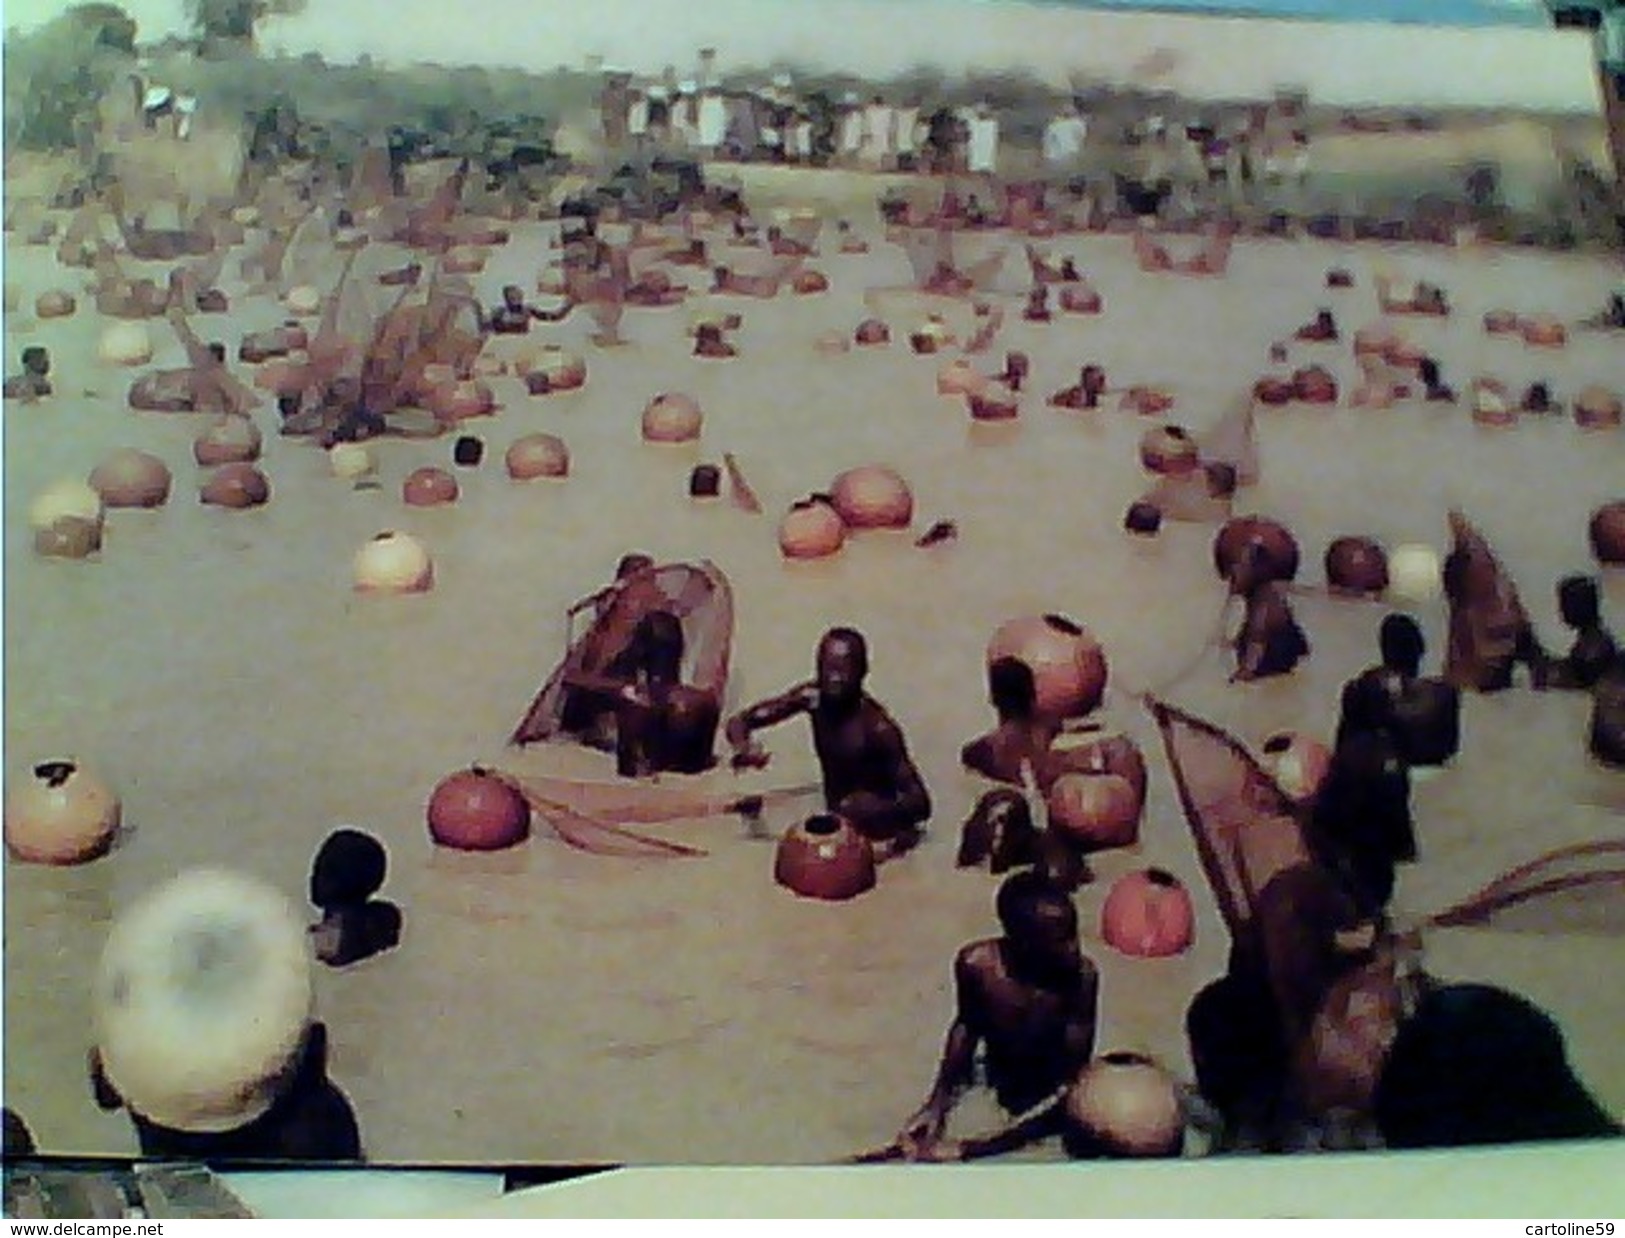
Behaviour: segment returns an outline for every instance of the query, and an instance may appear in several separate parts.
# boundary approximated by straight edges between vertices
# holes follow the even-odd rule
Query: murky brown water
[[[1228,279],[1202,283],[1139,276],[1122,238],[1059,241],[1106,295],[1104,318],[1010,325],[999,345],[1029,352],[1035,393],[1013,435],[978,439],[959,404],[934,395],[935,361],[893,349],[818,357],[813,337],[858,322],[865,287],[904,282],[901,250],[818,260],[835,284],[827,296],[743,303],[742,357],[718,364],[686,356],[687,310],[629,314],[630,346],[609,354],[587,345],[585,320],[537,333],[586,353],[591,377],[582,393],[531,399],[516,379],[497,379],[501,415],[473,425],[491,448],[453,509],[405,509],[399,482],[415,466],[449,461],[450,441],[379,444],[379,490],[355,490],[307,443],[267,437],[271,505],[245,514],[200,507],[189,445],[202,419],[127,410],[128,374],[96,361],[96,316],[6,322],[5,356],[34,341],[52,348],[60,396],[5,411],[6,772],[68,753],[96,766],[122,793],[132,833],[113,856],[77,871],[6,866],[6,1095],[51,1151],[124,1153],[136,1147],[126,1119],[97,1112],[84,1080],[89,978],[112,915],[182,866],[230,863],[302,896],[313,848],[338,823],[371,829],[391,846],[390,895],[407,910],[402,948],[319,982],[319,1010],[333,1031],[333,1075],[357,1105],[369,1154],[382,1161],[820,1162],[884,1141],[927,1090],[951,1012],[949,961],[959,943],[992,930],[993,877],[953,869],[959,824],[983,786],[957,768],[958,745],[986,725],[981,651],[1001,619],[1059,609],[1094,628],[1113,662],[1107,720],[1146,745],[1154,780],[1140,849],[1103,856],[1077,904],[1103,980],[1100,1049],[1143,1048],[1188,1071],[1180,1017],[1191,993],[1222,969],[1225,947],[1150,721],[1127,695],[1184,665],[1208,635],[1223,594],[1209,564],[1210,529],[1175,525],[1148,544],[1120,532],[1123,509],[1146,485],[1134,448],[1144,425],[1127,415],[1059,416],[1041,403],[1088,359],[1104,363],[1115,384],[1164,383],[1179,395],[1175,419],[1200,432],[1253,377],[1269,343],[1329,304],[1349,331],[1374,315],[1369,272],[1379,258],[1445,284],[1460,310],[1453,321],[1411,326],[1459,386],[1480,370],[1518,385],[1544,377],[1564,396],[1588,381],[1625,389],[1625,348],[1584,334],[1557,354],[1483,336],[1478,317],[1493,305],[1578,316],[1599,306],[1616,272],[1594,260],[1240,243]],[[871,638],[874,692],[900,719],[937,803],[930,841],[853,904],[801,902],[771,883],[772,847],[726,819],[668,827],[712,854],[686,862],[594,858],[544,835],[503,856],[455,856],[429,847],[422,806],[437,779],[471,760],[606,778],[609,760],[569,749],[506,754],[502,741],[564,647],[564,611],[636,547],[664,559],[711,557],[733,580],[737,618],[732,706],[804,677],[822,629],[852,622]],[[1296,528],[1313,582],[1324,545],[1339,532],[1444,545],[1444,508],[1458,503],[1478,520],[1516,577],[1547,641],[1560,641],[1552,585],[1587,564],[1585,515],[1625,486],[1625,434],[1582,434],[1568,420],[1481,432],[1457,409],[1268,412],[1261,421],[1264,481],[1244,502]],[[1463,757],[1414,792],[1423,862],[1402,874],[1398,903],[1427,913],[1549,846],[1620,831],[1625,782],[1585,762],[1582,699],[1517,693],[1467,703]],[[1616,914],[1537,917],[1430,939],[1437,970],[1514,986],[1558,1014],[1580,1070],[1616,1112],[1625,1112],[1625,967]],[[1227,688],[1228,660],[1214,653],[1172,696],[1255,741],[1280,725],[1330,731],[1338,683],[1373,659],[1378,605],[1301,600],[1315,656],[1287,683]],[[927,553],[900,536],[858,536],[835,562],[787,566],[774,543],[776,513],[845,466],[891,461],[914,482],[918,526],[952,517],[961,540]],[[32,555],[24,515],[32,495],[124,444],[157,452],[176,472],[176,494],[160,512],[113,512],[99,562],[54,562]],[[1112,877],[1155,861],[1191,882],[1203,914],[1196,948],[1176,961],[1116,957],[1098,938],[1098,911]],[[438,584],[426,597],[362,599],[349,588],[352,552],[384,528],[409,529],[433,550]],[[661,389],[692,393],[708,414],[699,448],[656,449],[638,440],[642,404]],[[735,452],[770,511],[759,518],[685,497],[689,466]],[[568,482],[511,484],[500,469],[506,443],[538,428],[562,434],[576,460]],[[804,725],[768,733],[774,764],[746,785],[797,783],[817,774]],[[542,228],[523,230],[478,279],[486,300],[545,261]],[[8,235],[6,276],[24,295],[80,279]],[[231,315],[198,323],[228,343],[283,316],[270,302],[235,298]],[[1362,288],[1330,294],[1321,277],[1334,262],[1354,268]],[[1608,617],[1625,625],[1625,575],[1605,580]],[[1300,348],[1353,383],[1345,349]],[[157,328],[157,365],[180,364],[180,346]],[[1444,614],[1418,610],[1438,658]],[[896,301],[898,337],[921,310]]]

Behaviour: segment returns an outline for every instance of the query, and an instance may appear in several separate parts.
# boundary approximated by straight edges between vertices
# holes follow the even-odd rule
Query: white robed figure
[[[694,148],[700,144],[700,132],[698,120],[699,103],[697,82],[686,80],[679,85],[678,98],[672,107],[672,123],[673,137],[684,146]]]
[[[993,116],[987,104],[983,103],[976,108],[969,121],[968,169],[972,174],[992,176],[997,172],[1000,129],[999,120]]]
[[[877,98],[864,109],[864,129],[863,138],[865,161],[870,166],[882,169],[890,167],[895,156],[895,112],[893,108]]]
[[[1047,124],[1043,137],[1043,155],[1046,165],[1053,170],[1065,170],[1076,166],[1081,157],[1088,132],[1087,121],[1074,109],[1067,109],[1056,114]]]
[[[647,138],[649,127],[649,98],[642,89],[634,89],[631,93],[628,109],[628,134],[635,146],[642,146]]]
[[[796,113],[788,123],[787,154],[792,161],[799,163],[810,162],[813,151],[813,124],[810,116],[804,113]]]
[[[895,147],[899,156],[912,156],[918,153],[923,139],[923,128],[920,122],[920,107],[911,105],[896,108],[894,112],[894,125]]]
[[[861,152],[863,141],[863,113],[856,94],[848,93],[843,100],[838,132],[838,152],[843,161],[855,161]]]
[[[699,106],[699,144],[708,151],[714,152],[720,149],[726,141],[728,113],[726,101],[720,91],[714,87],[708,87],[701,96]]]

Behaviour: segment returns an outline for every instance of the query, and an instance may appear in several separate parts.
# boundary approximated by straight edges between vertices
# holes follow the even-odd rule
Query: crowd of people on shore
[[[993,176],[1008,166],[1013,145],[1029,144],[1046,174],[1061,177],[1082,173],[1093,150],[1105,144],[1130,147],[1144,181],[1185,180],[1196,183],[1302,182],[1309,175],[1311,146],[1308,125],[1299,102],[1284,99],[1257,105],[1225,121],[1200,116],[1182,122],[1153,111],[1127,124],[1114,117],[1094,114],[1085,97],[1058,96],[1036,135],[1019,131],[1019,118],[985,100],[957,105],[919,91],[830,94],[799,89],[788,74],[761,88],[732,88],[692,79],[647,81],[612,72],[600,97],[602,133],[610,150],[685,152],[699,158],[886,171],[963,172]]]

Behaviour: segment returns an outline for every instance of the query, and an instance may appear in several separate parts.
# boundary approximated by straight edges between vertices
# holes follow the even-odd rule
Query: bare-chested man
[[[568,301],[562,309],[545,310],[526,304],[522,288],[517,285],[507,285],[502,289],[503,303],[491,310],[484,324],[489,331],[499,334],[521,334],[528,333],[530,322],[534,320],[549,322],[561,321],[574,306]]]
[[[1073,410],[1094,409],[1100,407],[1100,400],[1107,390],[1105,370],[1097,365],[1086,365],[1081,369],[1078,383],[1055,393],[1048,402],[1051,407]]]
[[[1003,1109],[1015,1115],[1052,1101],[1039,1117],[1060,1129],[1060,1097],[1092,1056],[1096,1032],[1099,983],[1097,969],[1081,951],[1076,911],[1069,897],[1046,877],[1028,869],[1005,879],[995,902],[1003,936],[968,943],[955,957],[956,1016],[948,1032],[938,1073],[926,1102],[903,1126],[896,1144],[909,1159],[937,1159],[951,1112],[962,1090],[973,1081],[978,1048],[983,1047],[985,1075]]]
[[[643,614],[626,651],[601,673],[572,672],[564,680],[573,691],[590,694],[614,706],[617,770],[622,777],[640,777],[660,772],[700,773],[714,764],[713,747],[721,706],[714,692],[681,682],[685,642],[681,621],[669,610],[659,609]]]
[[[1237,666],[1231,677],[1232,682],[1246,682],[1288,673],[1310,652],[1309,643],[1291,610],[1284,585],[1270,576],[1264,565],[1262,553],[1255,547],[1244,554],[1231,573],[1231,592],[1245,600],[1244,618],[1234,644]]]
[[[1599,590],[1596,578],[1588,576],[1568,576],[1559,581],[1557,588],[1560,615],[1563,621],[1576,635],[1568,655],[1543,659],[1536,671],[1534,678],[1536,688],[1590,691],[1619,657],[1619,646],[1601,619]]]
[[[1218,276],[1226,273],[1232,247],[1232,232],[1227,226],[1219,226],[1212,231],[1196,254],[1186,260],[1175,260],[1165,247],[1152,240],[1148,232],[1139,229],[1133,235],[1133,250],[1140,269],[1148,273],[1169,273],[1200,276]]]
[[[1031,274],[1035,283],[1044,284],[1064,284],[1081,282],[1083,278],[1077,269],[1073,257],[1064,257],[1058,266],[1052,266],[1034,245],[1026,244],[1025,249]]]
[[[713,272],[713,287],[709,290],[715,294],[727,294],[769,299],[775,298],[786,282],[791,279],[805,260],[797,257],[780,263],[771,271],[759,274],[743,274],[735,272],[726,266],[717,266]]]
[[[50,396],[53,391],[49,378],[51,364],[48,350],[41,346],[30,346],[23,349],[21,355],[22,373],[8,377],[4,380],[4,398],[31,401]]]
[[[993,660],[988,666],[988,694],[999,721],[994,729],[964,745],[961,751],[961,762],[967,769],[996,780],[1020,787],[1030,772],[1041,787],[1050,781],[1053,746],[1062,729],[1058,721],[1042,716],[1037,709],[1036,685],[1031,668],[1019,659],[1008,657]]]
[[[816,678],[748,708],[728,720],[725,734],[734,751],[735,768],[766,765],[768,755],[751,738],[753,732],[805,713],[812,723],[814,744],[822,772],[826,808],[850,822],[875,845],[878,860],[902,853],[917,843],[932,809],[930,796],[909,754],[901,730],[888,712],[862,689],[868,669],[868,646],[862,634],[850,628],[834,628],[825,633],[816,652]]]

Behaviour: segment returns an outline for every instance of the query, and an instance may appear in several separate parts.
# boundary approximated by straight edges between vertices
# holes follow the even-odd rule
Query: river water
[[[828,193],[876,243],[870,256],[821,256],[831,293],[744,303],[739,358],[717,363],[687,356],[689,308],[628,314],[628,347],[596,350],[580,318],[536,333],[586,356],[590,381],[578,393],[530,398],[515,378],[495,379],[500,415],[471,425],[490,448],[450,509],[406,509],[400,480],[419,464],[450,464],[451,441],[377,443],[378,489],[356,489],[309,443],[275,437],[270,407],[259,410],[273,500],[249,513],[201,507],[189,447],[202,419],[128,410],[129,374],[96,359],[97,315],[34,323],[33,295],[80,278],[8,234],[6,272],[26,311],[6,319],[5,355],[39,342],[56,358],[56,398],[5,410],[5,773],[69,753],[119,789],[131,829],[112,856],[77,870],[5,867],[5,1093],[51,1152],[130,1153],[128,1120],[96,1110],[84,1077],[90,978],[112,915],[181,867],[230,864],[302,897],[311,854],[329,829],[352,823],[384,838],[407,928],[400,949],[318,981],[318,1009],[333,1034],[332,1075],[356,1103],[369,1153],[382,1162],[818,1163],[885,1141],[927,1091],[953,1009],[949,963],[960,943],[993,932],[994,877],[953,867],[960,823],[985,786],[957,766],[959,744],[989,724],[981,662],[988,635],[1005,617],[1060,610],[1101,638],[1114,676],[1103,719],[1145,746],[1153,781],[1139,848],[1105,855],[1077,899],[1087,950],[1103,972],[1099,1049],[1145,1049],[1188,1075],[1181,1014],[1192,993],[1221,971],[1227,947],[1150,723],[1129,692],[1166,678],[1202,648],[1222,600],[1205,527],[1174,525],[1149,542],[1122,533],[1122,511],[1148,485],[1135,454],[1145,423],[1127,414],[1058,415],[1041,400],[1095,360],[1117,385],[1160,383],[1176,393],[1174,419],[1200,433],[1259,372],[1268,344],[1329,305],[1349,332],[1376,316],[1370,274],[1379,260],[1448,288],[1457,316],[1408,326],[1460,387],[1481,372],[1518,386],[1543,377],[1565,398],[1589,381],[1625,389],[1619,340],[1580,334],[1560,353],[1484,336],[1479,316],[1496,305],[1575,318],[1601,305],[1615,272],[1593,258],[1240,242],[1228,278],[1203,283],[1139,275],[1123,237],[1057,240],[1105,294],[1103,318],[1013,323],[998,343],[1030,354],[1034,393],[1013,430],[984,436],[933,385],[939,359],[915,357],[899,341],[927,308],[911,297],[881,294],[899,344],[828,358],[811,343],[864,317],[864,290],[906,281],[904,254],[883,242],[862,179],[786,180],[791,194]],[[609,759],[570,749],[506,752],[503,741],[565,646],[564,611],[632,550],[720,564],[736,592],[732,708],[805,677],[826,626],[856,624],[872,644],[871,690],[898,718],[936,802],[927,842],[849,905],[803,902],[771,882],[773,847],[728,818],[658,828],[710,851],[702,860],[633,860],[584,855],[547,834],[503,855],[453,855],[430,847],[423,806],[438,778],[473,761],[607,779]],[[1625,486],[1625,434],[1582,432],[1565,418],[1481,431],[1458,409],[1404,405],[1388,412],[1290,409],[1262,415],[1263,479],[1242,504],[1292,525],[1313,584],[1329,538],[1350,532],[1445,547],[1445,508],[1458,504],[1478,522],[1516,578],[1543,637],[1558,644],[1554,582],[1589,565],[1586,515]],[[1585,760],[1583,699],[1519,692],[1467,703],[1462,757],[1414,792],[1422,861],[1400,877],[1399,910],[1425,915],[1551,846],[1619,832],[1625,784]],[[1625,917],[1598,900],[1429,938],[1431,966],[1517,988],[1556,1013],[1581,1072],[1616,1113],[1625,1112]],[[1233,688],[1216,650],[1169,695],[1254,743],[1281,726],[1330,735],[1338,684],[1373,660],[1382,605],[1302,598],[1313,658],[1287,681]],[[776,515],[847,466],[891,462],[913,483],[917,521],[956,520],[959,540],[925,552],[899,534],[858,535],[835,560],[791,566],[775,546]],[[97,561],[50,561],[30,552],[26,505],[51,480],[82,476],[116,446],[143,447],[171,464],[176,490],[161,511],[112,513]],[[1201,915],[1196,947],[1183,957],[1147,963],[1116,955],[1099,939],[1099,908],[1114,877],[1157,862],[1190,884]],[[349,578],[355,548],[382,529],[410,530],[435,555],[435,590],[408,598],[358,597]],[[817,775],[804,724],[768,732],[769,770],[672,781],[718,787],[796,784]],[[760,517],[686,497],[689,467],[733,451],[769,510]],[[646,400],[670,389],[697,397],[707,418],[697,447],[645,446],[637,427]],[[564,436],[575,459],[568,481],[514,484],[501,471],[506,444],[535,429]],[[548,225],[524,225],[476,280],[487,302],[546,263]],[[230,314],[196,321],[228,345],[283,316],[271,301],[243,295],[229,270]],[[1352,385],[1347,347],[1299,345],[1294,363],[1321,360]],[[1417,607],[1437,664],[1445,631],[1441,605]],[[1625,575],[1605,576],[1606,615],[1625,623]],[[180,364],[180,346],[156,325],[157,365]],[[1325,290],[1330,265],[1355,271],[1355,291]],[[797,804],[768,817],[775,836],[808,809]]]

